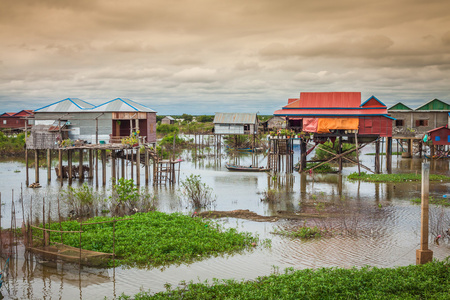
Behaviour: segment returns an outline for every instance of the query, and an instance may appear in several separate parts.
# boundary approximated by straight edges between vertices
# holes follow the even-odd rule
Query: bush
[[[324,160],[329,159],[333,156],[331,154],[323,150],[324,149],[325,149],[335,154],[339,153],[338,152],[339,143],[337,139],[334,143],[334,144],[330,141],[328,141],[323,144],[321,144],[316,148],[315,157],[314,159],[319,160]],[[354,148],[354,144],[342,143],[342,153]],[[356,152],[352,152],[346,155],[347,156],[356,156]]]
[[[86,183],[85,183],[79,188],[68,187],[66,191],[62,191],[63,201],[65,201],[71,209],[73,214],[80,216],[91,214],[90,213],[93,208],[98,202],[99,198],[96,192],[94,192],[93,188]]]
[[[144,190],[139,191],[138,187],[134,183],[134,179],[128,179],[120,178],[117,184],[113,185],[113,194],[109,197],[112,202],[111,204],[114,206],[114,212],[117,214],[122,215],[130,213],[134,213],[140,211],[148,211],[156,209],[154,208],[155,197]]]
[[[174,132],[178,133],[179,129],[176,125],[162,124],[157,126],[156,131],[157,133],[161,133],[166,134]]]
[[[190,204],[195,208],[202,208],[211,206],[215,201],[215,197],[212,193],[212,189],[204,183],[201,182],[201,175],[195,175],[191,174],[191,175],[181,182],[181,193],[183,197],[187,199]]]

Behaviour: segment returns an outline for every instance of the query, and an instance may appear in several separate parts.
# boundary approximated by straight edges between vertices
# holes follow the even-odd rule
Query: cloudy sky
[[[0,6],[0,112],[33,109],[69,97],[79,98],[97,105],[118,97],[129,98],[148,106],[162,114],[212,114],[216,112],[257,112],[269,114],[287,103],[287,99],[297,97],[301,91],[361,91],[364,100],[373,95],[389,106],[401,101],[414,108],[434,97],[450,103],[450,5],[448,0],[307,0],[157,0],[2,0]]]

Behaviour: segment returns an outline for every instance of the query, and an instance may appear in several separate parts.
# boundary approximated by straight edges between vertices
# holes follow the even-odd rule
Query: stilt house
[[[120,143],[121,138],[127,137],[136,132],[143,138],[143,142],[150,143],[156,142],[156,112],[144,106],[129,99],[118,98],[97,106],[77,98],[67,98],[35,110],[35,126],[27,143],[28,149],[41,149],[56,148],[59,141],[69,138],[72,140],[82,140],[88,143]]]
[[[388,115],[387,106],[374,96],[371,97],[361,104],[361,92],[302,92],[299,98],[288,99],[288,104],[279,110],[275,111],[274,115],[286,117],[287,127],[298,132],[304,131],[321,135],[343,135],[353,133],[357,131],[359,136],[365,136],[369,138],[386,137],[392,137],[392,122],[394,119]]]
[[[258,129],[258,118],[256,113],[216,113],[213,121],[214,125],[215,134],[250,134],[256,134]]]

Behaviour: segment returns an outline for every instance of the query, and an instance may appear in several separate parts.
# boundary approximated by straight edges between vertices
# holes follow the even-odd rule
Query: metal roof
[[[213,123],[218,124],[253,124],[257,123],[257,114],[255,113],[215,113],[215,117]]]
[[[359,92],[301,92],[299,101],[293,101],[283,108],[342,108],[359,107],[361,103],[361,93]]]
[[[67,98],[48,105],[35,110],[35,112],[79,112],[85,110],[89,110],[95,107],[95,106],[87,102],[77,98]]]
[[[95,107],[90,111],[99,112],[155,112],[155,111],[143,105],[126,98],[117,98]]]

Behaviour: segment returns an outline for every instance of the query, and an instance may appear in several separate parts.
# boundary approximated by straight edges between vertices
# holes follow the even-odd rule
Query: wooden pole
[[[63,172],[62,167],[63,169],[62,160],[62,149],[58,149],[58,157],[59,171],[58,173],[60,181],[60,185],[63,186]]]
[[[84,178],[83,165],[83,149],[79,149],[79,169],[78,171],[79,175],[79,179],[81,182]]]
[[[339,136],[338,139],[338,154],[341,154],[342,152],[342,136]],[[341,155],[339,158],[339,174],[343,173],[342,172],[343,166],[343,160]]]
[[[429,196],[429,178],[430,166],[429,162],[422,162],[422,183],[421,206],[421,232],[420,249],[416,250],[416,265],[424,264],[432,261],[433,256],[433,252],[428,249],[429,210],[429,204],[428,206]]]
[[[49,149],[47,149],[47,180],[50,181],[51,181],[51,150]]]
[[[39,183],[39,150],[37,149],[35,149],[35,182],[38,183]]]
[[[358,139],[357,135],[358,136],[357,132],[355,130],[355,136],[356,152],[356,157],[358,165],[358,174],[359,176],[361,172],[360,168],[359,153]]]
[[[26,184],[28,188],[29,185],[29,169],[28,152],[28,148],[26,148],[25,151],[25,156],[26,172]]]
[[[93,177],[93,167],[94,161],[93,154],[94,150],[93,149],[89,149],[89,175],[88,175],[91,180]]]
[[[104,149],[101,150],[102,162],[102,182],[103,186],[106,186],[106,150]]]
[[[375,173],[378,174],[380,173],[380,142],[378,139],[375,143],[375,149],[376,153],[375,158]]]
[[[72,149],[68,149],[68,181],[70,186],[72,184],[73,176],[71,175],[73,175],[72,171],[73,173],[72,157],[73,151]]]
[[[125,178],[125,160],[123,156],[121,159],[121,177],[124,178]]]
[[[134,156],[133,149],[130,150],[131,156],[131,162],[130,167],[131,175],[131,179],[134,179],[134,165],[133,167]]]
[[[139,186],[140,186],[140,147],[137,147],[136,150],[136,185]]]
[[[389,174],[392,172],[392,137],[387,137],[386,142],[386,169]]]
[[[148,149],[145,149],[145,184],[148,185],[149,181],[149,158]]]
[[[99,175],[98,162],[98,158],[99,152],[98,154],[98,149],[93,150],[95,151],[95,171],[96,183],[96,187],[100,186],[99,185]]]
[[[114,186],[116,183],[116,154],[115,150],[111,150],[111,170],[112,182]]]

